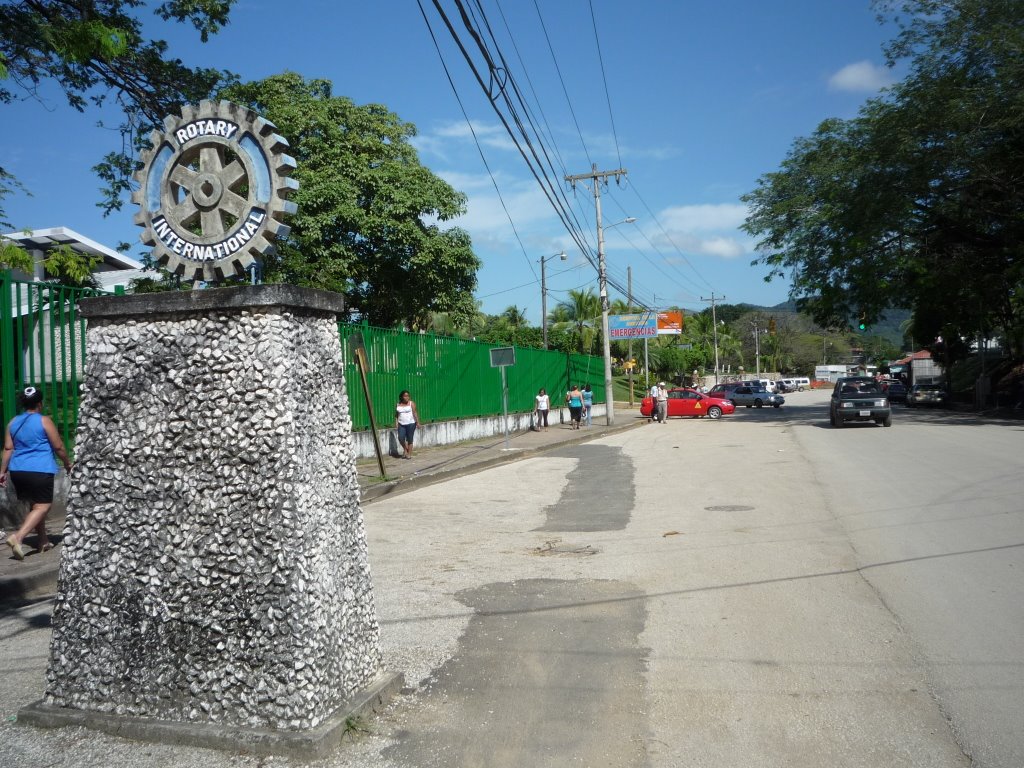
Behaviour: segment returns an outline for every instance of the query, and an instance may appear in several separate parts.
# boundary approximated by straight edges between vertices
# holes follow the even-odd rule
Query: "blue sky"
[[[636,0],[480,0],[515,77],[547,123],[558,176],[625,167],[626,183],[606,187],[602,196],[605,226],[636,216],[637,222],[607,229],[606,248],[610,275],[624,285],[631,266],[635,296],[650,306],[700,308],[713,291],[730,303],[776,304],[788,298],[785,280],[764,283],[765,267],[751,266],[753,243],[738,229],[746,213],[739,196],[753,189],[759,176],[777,169],[796,137],[809,135],[825,117],[850,117],[895,76],[883,66],[881,47],[893,31],[878,24],[867,0]],[[416,0],[369,2],[239,0],[229,26],[204,46],[189,28],[152,23],[151,30],[171,42],[171,53],[190,64],[232,69],[248,81],[288,70],[333,80],[336,93],[362,103],[381,103],[417,127],[421,161],[468,196],[468,214],[456,223],[469,231],[482,264],[477,295],[487,313],[518,305],[535,325],[540,323],[539,259],[565,250],[568,261],[548,261],[549,309],[573,288],[596,287],[596,274],[561,224],[458,53],[429,0],[423,3],[513,224],[506,215],[442,67]],[[120,141],[115,131],[97,127],[98,112],[75,113],[54,89],[44,89],[43,98],[0,107],[0,164],[19,178],[34,195],[6,199],[7,217],[19,228],[66,226],[107,245],[139,241],[131,204],[105,219],[97,207],[99,182],[89,169]],[[586,188],[567,192],[595,245],[593,199]],[[599,40],[607,83],[607,96],[595,41]],[[442,0],[443,7],[457,19],[453,0]]]

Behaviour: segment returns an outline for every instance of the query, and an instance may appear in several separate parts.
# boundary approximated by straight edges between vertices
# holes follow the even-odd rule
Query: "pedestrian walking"
[[[667,403],[668,395],[665,382],[659,382],[656,400],[658,416],[660,422],[664,424],[667,423]]]
[[[413,440],[418,420],[418,414],[415,402],[411,400],[410,391],[404,390],[400,393],[396,409],[396,427],[398,435],[398,440],[404,451],[403,459],[411,459],[413,455]]]
[[[550,399],[544,388],[541,388],[536,398],[536,409],[537,419],[536,417],[537,428],[547,430],[548,426],[548,416],[550,408]]]
[[[592,426],[593,393],[590,385],[588,382],[582,390],[583,399],[584,417],[586,425],[588,428]]]
[[[37,549],[44,553],[53,547],[46,533],[46,517],[52,505],[55,476],[59,469],[53,454],[59,458],[68,472],[73,468],[57,428],[51,418],[42,414],[43,395],[39,388],[28,386],[21,395],[24,412],[11,420],[5,431],[3,455],[0,464],[0,486],[6,486],[9,478],[13,485],[19,500],[28,502],[31,508],[21,527],[15,532],[7,536],[6,541],[19,561],[24,559],[23,540],[34,529],[37,536]]]
[[[572,429],[580,429],[583,405],[583,395],[578,385],[574,385],[566,395],[566,403],[568,404],[570,412]]]
[[[649,394],[652,402],[651,407],[651,417],[648,418],[649,424],[651,420],[658,421],[658,416],[657,401],[659,388],[657,382],[650,387]]]

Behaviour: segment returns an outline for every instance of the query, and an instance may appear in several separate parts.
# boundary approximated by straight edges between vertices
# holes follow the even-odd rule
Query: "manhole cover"
[[[703,508],[707,511],[722,512],[730,512],[751,511],[755,509],[755,507],[743,505],[718,505],[714,506],[710,506]]]

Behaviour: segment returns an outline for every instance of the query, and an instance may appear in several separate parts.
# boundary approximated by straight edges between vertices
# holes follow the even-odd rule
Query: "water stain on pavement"
[[[643,594],[630,584],[616,581],[539,579],[490,584],[457,593],[458,600],[476,610],[453,658],[436,671],[420,695],[424,697],[413,727],[391,735],[398,743],[384,753],[398,765],[428,768],[456,766],[487,766],[493,768],[532,766],[597,765],[635,768],[645,765],[643,745],[648,731],[644,702],[644,670],[647,651],[638,644],[647,617]]]
[[[565,531],[588,532],[622,530],[628,525],[635,497],[633,461],[620,448],[589,443],[549,452],[550,456],[577,459],[579,464],[567,475],[567,483],[557,503],[546,508],[546,523],[536,531]]]

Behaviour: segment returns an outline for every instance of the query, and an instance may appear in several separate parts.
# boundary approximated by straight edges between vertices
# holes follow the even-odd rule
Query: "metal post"
[[[644,351],[645,373],[645,385],[648,390],[650,386],[649,357],[648,350],[648,339],[645,335],[644,340]]]
[[[542,310],[542,321],[543,349],[548,350],[548,329],[547,322],[546,299],[545,258],[540,258],[541,274]]]
[[[509,441],[508,408],[508,390],[506,376],[506,366],[500,366],[502,383],[502,395],[504,420],[505,446],[506,451],[510,450]]]
[[[701,298],[701,301],[710,302],[712,310],[714,347],[715,357],[715,383],[719,384],[719,355],[716,310],[716,297],[713,291],[711,297],[712,298],[708,299]],[[725,299],[725,296],[718,296],[717,300]]]
[[[626,311],[630,314],[633,310],[633,266],[626,266]],[[633,409],[633,338],[632,335],[627,343],[626,361],[629,366],[627,373],[630,379],[630,409]]]

